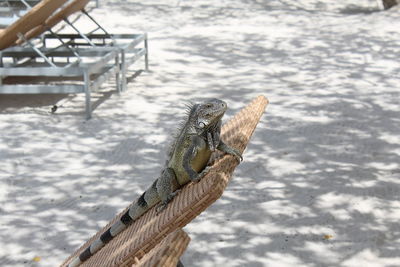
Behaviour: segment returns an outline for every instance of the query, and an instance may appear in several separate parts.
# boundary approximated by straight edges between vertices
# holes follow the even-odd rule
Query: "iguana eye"
[[[199,122],[198,124],[200,128],[205,128],[206,124],[203,122]]]

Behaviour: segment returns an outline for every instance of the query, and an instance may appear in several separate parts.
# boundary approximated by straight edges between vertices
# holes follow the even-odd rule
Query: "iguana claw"
[[[232,147],[231,147],[226,144],[221,140],[218,146],[218,149],[226,154],[232,155],[233,156],[237,159],[239,163],[243,160],[241,153],[236,149]]]
[[[172,200],[181,190],[182,189],[177,189],[177,190],[171,193],[167,199],[168,200],[163,201],[158,205],[156,209],[156,213],[158,214],[165,209],[170,201],[172,201]]]
[[[231,155],[235,157],[237,159],[238,163],[241,163],[243,160],[243,158],[241,154],[237,149],[233,148],[232,149],[232,150],[227,152],[227,154]]]
[[[211,168],[211,166],[206,166],[204,170],[200,173],[193,179],[191,180],[196,183],[197,183],[207,174],[208,174]]]
[[[238,154],[234,154],[235,158],[237,159],[239,163],[243,161],[243,158],[241,154],[237,151]]]

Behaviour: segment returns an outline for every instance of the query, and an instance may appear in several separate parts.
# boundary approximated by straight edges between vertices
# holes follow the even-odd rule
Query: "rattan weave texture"
[[[176,267],[179,259],[187,247],[190,241],[189,237],[181,228],[171,233],[152,249],[142,258],[133,264],[132,267],[157,267],[161,266],[166,267]]]

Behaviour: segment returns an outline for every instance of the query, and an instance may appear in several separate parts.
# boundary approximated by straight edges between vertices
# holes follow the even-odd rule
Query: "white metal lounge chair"
[[[66,42],[50,29],[62,21],[69,23],[67,17],[76,12],[81,11],[90,17],[83,9],[90,0],[43,0],[17,21],[5,29],[0,34],[0,48],[4,49],[0,53],[0,94],[62,93],[86,93],[86,117],[91,118],[91,92],[99,88],[101,84],[111,76],[115,75],[117,91],[121,91],[127,85],[121,82],[121,67],[126,72],[127,61],[124,57],[125,53],[133,54],[134,61],[145,55],[146,68],[148,66],[147,59],[147,34],[132,35],[126,44],[120,46],[110,45],[96,46],[92,45],[84,48],[78,48],[70,42]],[[38,47],[29,40],[41,34],[46,31],[52,32],[48,39],[57,37],[61,44],[57,47],[47,46],[47,42],[43,42],[43,46]],[[79,36],[90,41],[88,37],[75,27]],[[103,35],[109,38],[109,34],[93,19],[99,29],[103,29]],[[23,42],[28,45],[24,47],[18,46],[9,47]],[[141,48],[135,48],[142,41],[145,47]],[[122,76],[125,82],[125,72]],[[121,65],[121,58],[125,59]]]

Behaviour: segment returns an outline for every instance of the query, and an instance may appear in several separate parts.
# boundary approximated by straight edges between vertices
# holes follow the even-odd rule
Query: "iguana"
[[[137,219],[152,207],[161,202],[157,209],[157,213],[164,209],[179,191],[181,187],[191,181],[196,182],[200,180],[208,171],[207,165],[213,152],[217,150],[233,155],[241,162],[242,157],[239,151],[227,145],[220,139],[220,135],[222,122],[221,120],[227,108],[227,104],[223,101],[216,99],[212,99],[206,102],[189,106],[187,118],[182,125],[172,145],[164,168],[159,178],[154,181],[153,183],[122,216],[122,217],[107,230],[85,250],[77,257],[72,260],[68,267],[74,267],[85,261],[100,249],[114,237],[121,232],[131,223]]]

